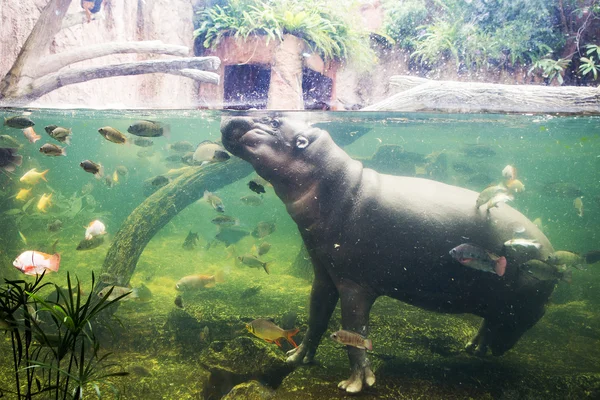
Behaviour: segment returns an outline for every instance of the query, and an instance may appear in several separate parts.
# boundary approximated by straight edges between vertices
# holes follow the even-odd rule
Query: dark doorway
[[[224,108],[243,110],[252,108],[261,109],[266,108],[271,74],[270,68],[255,64],[245,64],[241,65],[235,65],[225,66],[224,75]]]
[[[332,91],[332,79],[329,78],[319,73],[307,68],[303,68],[303,78],[302,83],[304,106],[306,110],[329,110],[330,108],[331,95]]]

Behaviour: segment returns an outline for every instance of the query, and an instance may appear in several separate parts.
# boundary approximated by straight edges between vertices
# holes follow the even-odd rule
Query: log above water
[[[410,77],[395,76],[390,79],[393,86],[399,88],[408,88],[386,99],[362,109],[362,111],[398,111],[407,112],[426,111],[449,112],[484,112],[507,113],[557,113],[600,114],[600,88],[596,87],[550,86],[526,85],[509,85],[473,82],[439,81],[414,79]]]
[[[232,158],[226,162],[197,167],[192,167],[167,185],[158,190],[139,205],[126,219],[115,236],[111,246],[104,261],[101,273],[118,279],[115,283],[123,286],[128,283],[135,270],[139,258],[147,245],[156,233],[166,225],[174,217],[185,208],[202,197],[205,190],[214,191],[243,178],[253,172],[251,165],[238,158]],[[95,290],[100,291],[107,283],[99,282]]]

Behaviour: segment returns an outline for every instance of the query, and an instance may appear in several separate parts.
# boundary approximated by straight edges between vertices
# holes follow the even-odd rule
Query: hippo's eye
[[[281,125],[280,121],[277,119],[272,119],[270,122],[271,127],[276,128],[280,127]]]

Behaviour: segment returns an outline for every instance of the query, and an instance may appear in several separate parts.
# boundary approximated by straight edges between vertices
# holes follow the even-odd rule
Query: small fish
[[[202,141],[198,146],[194,152],[192,159],[195,165],[199,165],[205,163],[220,162],[227,161],[230,157],[224,148],[219,144],[209,141]]]
[[[270,251],[271,245],[271,244],[265,241],[266,242],[262,242],[258,247],[258,249],[257,253],[259,257],[266,254]]]
[[[165,161],[170,162],[182,162],[182,158],[181,155],[175,154],[176,155],[171,155],[165,158]]]
[[[496,185],[494,186],[490,186],[483,190],[479,195],[476,201],[476,207],[477,209],[484,204],[488,203],[493,197],[500,193],[507,193],[507,188],[502,185]]]
[[[137,291],[138,290],[127,287],[119,286],[107,286],[98,293],[98,298],[106,298],[107,301],[112,301],[122,296],[127,295],[119,300],[126,301],[138,298]]]
[[[91,250],[100,247],[105,241],[105,236],[96,236],[89,240],[85,239],[81,240],[77,247],[76,246],[76,250],[80,251]]]
[[[584,209],[583,204],[582,197],[578,197],[574,199],[573,204],[574,207],[579,217],[583,217],[583,211]]]
[[[46,143],[38,150],[42,153],[48,156],[66,156],[66,149],[57,145]]]
[[[512,196],[505,193],[498,193],[492,197],[487,203],[487,209],[488,211],[492,208],[498,207],[499,205],[500,204],[512,201],[514,199]]]
[[[547,256],[546,263],[554,266],[561,265],[565,265],[578,268],[581,268],[582,265],[585,264],[585,260],[578,254],[572,252],[566,251],[557,251]]]
[[[569,283],[571,282],[571,277],[572,275],[570,270],[564,270],[556,266],[548,264],[542,261],[535,259],[528,261],[520,266],[519,268],[538,280],[546,281],[547,280],[563,280]]]
[[[357,333],[345,330],[338,330],[330,335],[330,338],[335,341],[344,345],[366,350],[373,350],[371,339],[366,339],[361,335]]]
[[[47,174],[49,170],[46,170],[40,173],[34,168],[24,174],[20,179],[21,182],[31,185],[35,185],[36,184],[41,180],[43,180],[47,182],[46,175]]]
[[[281,348],[280,338],[285,338],[294,348],[298,347],[292,338],[295,335],[299,332],[299,329],[294,329],[284,330],[272,322],[266,319],[257,319],[245,325],[246,329],[255,336],[265,340],[270,343],[274,343]]]
[[[61,220],[57,219],[56,220],[52,222],[47,224],[47,230],[50,232],[57,232],[61,230],[63,224]]]
[[[55,129],[59,127],[56,125],[49,125],[45,127],[44,126],[44,131],[45,130],[47,134],[49,134]]]
[[[22,155],[17,154],[18,148],[0,148],[0,168],[7,172],[14,172],[17,166],[20,166],[22,163]]]
[[[212,223],[219,226],[233,226],[238,224],[238,220],[232,217],[225,215],[218,215],[210,221],[212,222]]]
[[[265,193],[266,193],[265,189],[263,185],[259,183],[254,180],[250,180],[248,183],[248,187],[254,192],[258,194]]]
[[[102,177],[104,173],[103,172],[104,170],[101,164],[97,164],[92,161],[88,160],[84,160],[84,161],[80,163],[80,167],[82,167],[85,172],[92,173],[98,180]]]
[[[13,265],[22,272],[27,275],[39,275],[46,271],[50,271],[57,272],[59,268],[61,256],[57,253],[52,255],[36,251],[26,251],[21,254],[13,261]]]
[[[28,127],[28,128],[23,129],[23,133],[30,143],[34,143],[42,138],[41,137],[41,136],[36,133],[32,127]]]
[[[502,174],[505,180],[506,181],[510,181],[516,179],[517,175],[517,173],[516,168],[510,165],[508,165],[502,170]]]
[[[514,193],[521,193],[525,191],[525,187],[523,183],[519,180],[517,179],[512,179],[514,180],[506,181],[505,185],[509,192]]]
[[[121,165],[122,166],[117,166],[115,170],[120,176],[127,176],[129,172],[127,168],[126,167]]]
[[[14,116],[12,117],[5,117],[4,120],[4,125],[13,128],[19,129],[23,129],[34,126],[35,124],[32,120],[25,116]]]
[[[450,255],[461,264],[474,269],[497,274],[499,276],[503,276],[505,272],[507,263],[504,256],[499,257],[480,247],[465,243],[454,248],[450,251]]]
[[[168,178],[162,175],[160,175],[152,179],[151,184],[153,186],[158,188],[162,187],[166,185],[170,182]]]
[[[112,179],[115,184],[119,182],[119,175],[116,170],[115,170],[112,175]]]
[[[169,131],[169,126],[165,124],[158,122],[147,120],[141,120],[134,123],[128,127],[127,131],[131,134],[142,137],[159,137],[164,135],[168,135]]]
[[[195,249],[199,242],[199,237],[198,233],[194,233],[190,230],[187,236],[184,241],[183,245],[181,246],[186,250],[191,250]]]
[[[195,165],[193,158],[194,153],[193,152],[189,152],[180,157],[179,161],[187,165],[191,166]]]
[[[111,142],[118,144],[123,144],[127,142],[127,139],[125,135],[118,130],[109,126],[104,126],[106,127],[99,128],[98,131],[105,139]]]
[[[246,254],[238,257],[238,261],[239,260],[245,265],[252,268],[263,268],[267,274],[271,274],[268,267],[268,263],[260,261],[257,257],[251,254]]]
[[[183,309],[184,307],[183,299],[181,295],[177,295],[174,301],[174,303],[178,308]]]
[[[212,275],[202,275],[204,274],[192,275],[186,276],[180,279],[176,284],[176,290],[182,291],[197,290],[197,289],[210,288],[214,287],[218,283],[223,283],[224,279],[223,272],[219,272]]]
[[[68,129],[63,127],[55,127],[52,131],[48,132],[48,130],[46,130],[51,137],[59,142],[69,145],[71,142],[72,129]]]
[[[258,286],[253,286],[246,289],[241,293],[240,298],[241,299],[246,299],[252,297],[256,295],[260,292],[262,287],[257,285]]]
[[[21,144],[15,139],[11,136],[7,135],[0,135],[0,147],[3,148],[20,148]]]
[[[103,235],[107,233],[106,230],[104,223],[98,220],[93,220],[86,228],[85,235],[85,239],[90,241],[93,237]]]
[[[133,142],[136,146],[143,147],[148,147],[153,146],[154,142],[150,139],[142,137],[138,137],[134,139]]]
[[[274,222],[260,221],[257,225],[253,231],[252,230],[252,235],[253,237],[261,239],[269,235],[275,231],[276,230],[276,226]]]
[[[208,191],[205,191],[204,194],[203,199],[207,201],[217,212],[224,213],[225,211],[224,205],[222,201],[219,197],[212,193]]]
[[[32,194],[32,189],[20,189],[16,196],[15,197],[16,200],[22,201],[26,201]]]
[[[53,195],[52,193],[48,195],[49,194],[44,193],[39,200],[37,204],[37,208],[40,212],[45,213],[47,212],[47,208],[51,205],[51,199]]]
[[[248,195],[240,198],[240,201],[246,205],[251,206],[259,206],[263,204],[263,200],[259,196],[253,195]]]
[[[173,151],[186,153],[188,152],[192,152],[195,150],[193,144],[187,141],[179,141],[169,145],[168,148]]]
[[[107,175],[104,180],[105,184],[108,188],[111,188],[115,186],[115,184],[116,184],[111,175]]]
[[[210,337],[210,330],[208,326],[204,326],[200,332],[199,337],[200,342],[205,342],[209,341]]]
[[[227,246],[229,246],[238,242],[245,237],[249,235],[249,232],[242,228],[237,226],[219,226],[219,230],[215,237],[215,239],[223,243]]]

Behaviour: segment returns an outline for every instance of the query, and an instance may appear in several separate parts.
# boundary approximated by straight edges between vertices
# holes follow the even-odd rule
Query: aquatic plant
[[[15,385],[18,398],[27,398],[43,393],[56,399],[81,399],[86,388],[91,386],[98,397],[102,396],[100,386],[108,386],[118,397],[118,392],[108,378],[127,375],[128,373],[113,369],[118,365],[106,362],[111,353],[101,353],[99,340],[94,331],[99,315],[128,294],[123,295],[112,300],[107,300],[108,295],[100,299],[92,293],[84,297],[78,277],[75,284],[67,272],[67,289],[50,282],[42,284],[43,275],[37,276],[33,284],[23,281],[6,281],[7,285],[0,293],[0,313],[10,332],[13,345],[13,359],[15,371]],[[49,285],[54,286],[54,292],[46,298],[41,296],[40,289]],[[24,371],[27,383],[21,383],[20,376]],[[17,319],[19,309],[24,319]],[[92,272],[92,288],[95,280]]]

